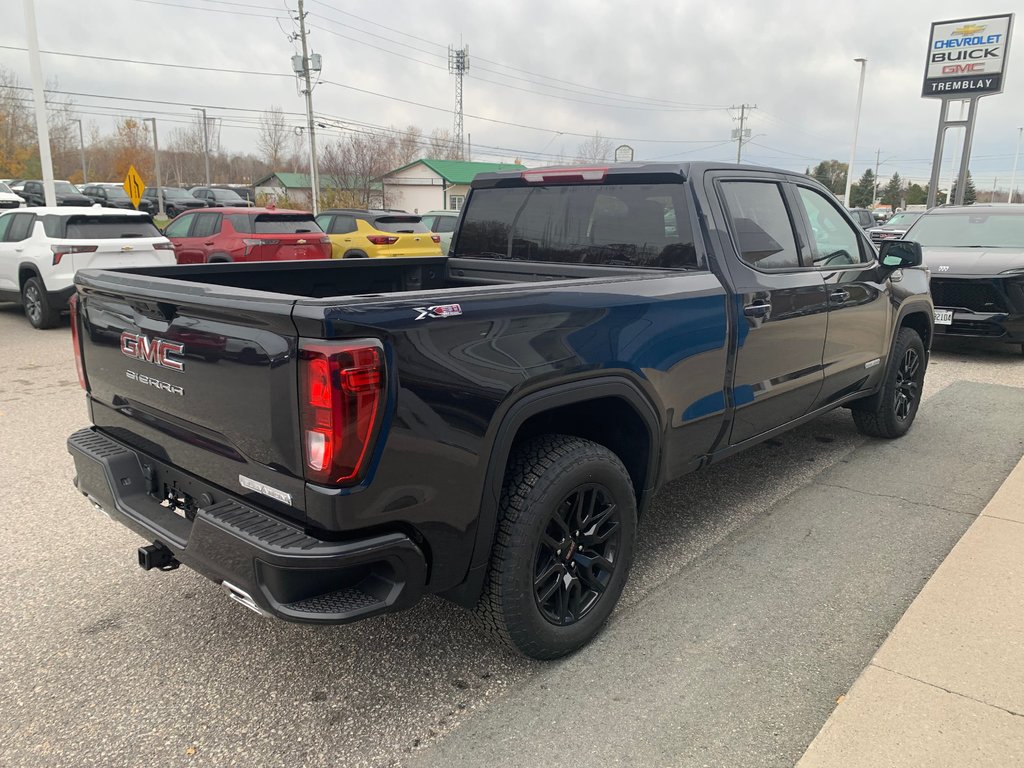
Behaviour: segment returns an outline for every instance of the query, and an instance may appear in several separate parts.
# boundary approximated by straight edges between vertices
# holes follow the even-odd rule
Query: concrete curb
[[[1024,462],[1023,458],[922,590],[862,674],[846,694],[798,763],[798,768],[830,768],[834,766],[967,766],[1024,765],[1024,558]]]

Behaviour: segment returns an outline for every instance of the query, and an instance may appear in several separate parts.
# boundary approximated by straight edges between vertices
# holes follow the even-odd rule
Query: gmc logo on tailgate
[[[146,336],[123,331],[120,338],[121,353],[130,358],[149,362],[162,367],[177,371],[183,371],[183,362],[168,356],[172,354],[183,354],[184,344],[158,339],[154,340]]]

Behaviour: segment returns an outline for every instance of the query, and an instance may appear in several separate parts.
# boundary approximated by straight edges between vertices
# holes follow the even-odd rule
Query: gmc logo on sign
[[[172,354],[183,354],[184,344],[157,339],[153,340],[146,336],[123,331],[120,338],[121,353],[130,358],[149,362],[162,367],[177,371],[183,371],[183,362],[168,356]]]

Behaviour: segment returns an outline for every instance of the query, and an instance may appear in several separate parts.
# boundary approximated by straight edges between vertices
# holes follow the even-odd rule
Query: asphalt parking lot
[[[64,445],[67,435],[88,423],[82,394],[76,381],[67,326],[46,332],[32,330],[15,306],[0,304],[0,502],[8,520],[0,531],[0,687],[0,764],[15,766],[140,765],[268,766],[537,765],[548,755],[594,760],[587,744],[612,765],[633,754],[649,765],[791,765],[930,574],[1021,455],[1024,430],[1024,358],[1017,351],[946,344],[934,353],[918,425],[899,443],[870,442],[856,433],[846,412],[836,413],[663,490],[641,526],[637,563],[622,603],[601,639],[571,659],[548,666],[511,657],[491,645],[464,610],[432,598],[411,611],[343,627],[308,627],[264,620],[232,603],[211,583],[184,568],[171,574],[144,573],[133,564],[139,539],[91,508],[71,487],[72,463]],[[662,734],[660,746],[637,753],[637,739]]]

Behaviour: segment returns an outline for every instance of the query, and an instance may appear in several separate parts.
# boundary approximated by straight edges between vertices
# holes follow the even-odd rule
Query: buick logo
[[[183,355],[184,344],[158,339],[151,339],[144,335],[135,334],[127,331],[121,334],[120,341],[121,353],[130,358],[152,363],[158,366],[177,371],[183,371],[183,361],[170,357],[171,354]]]

